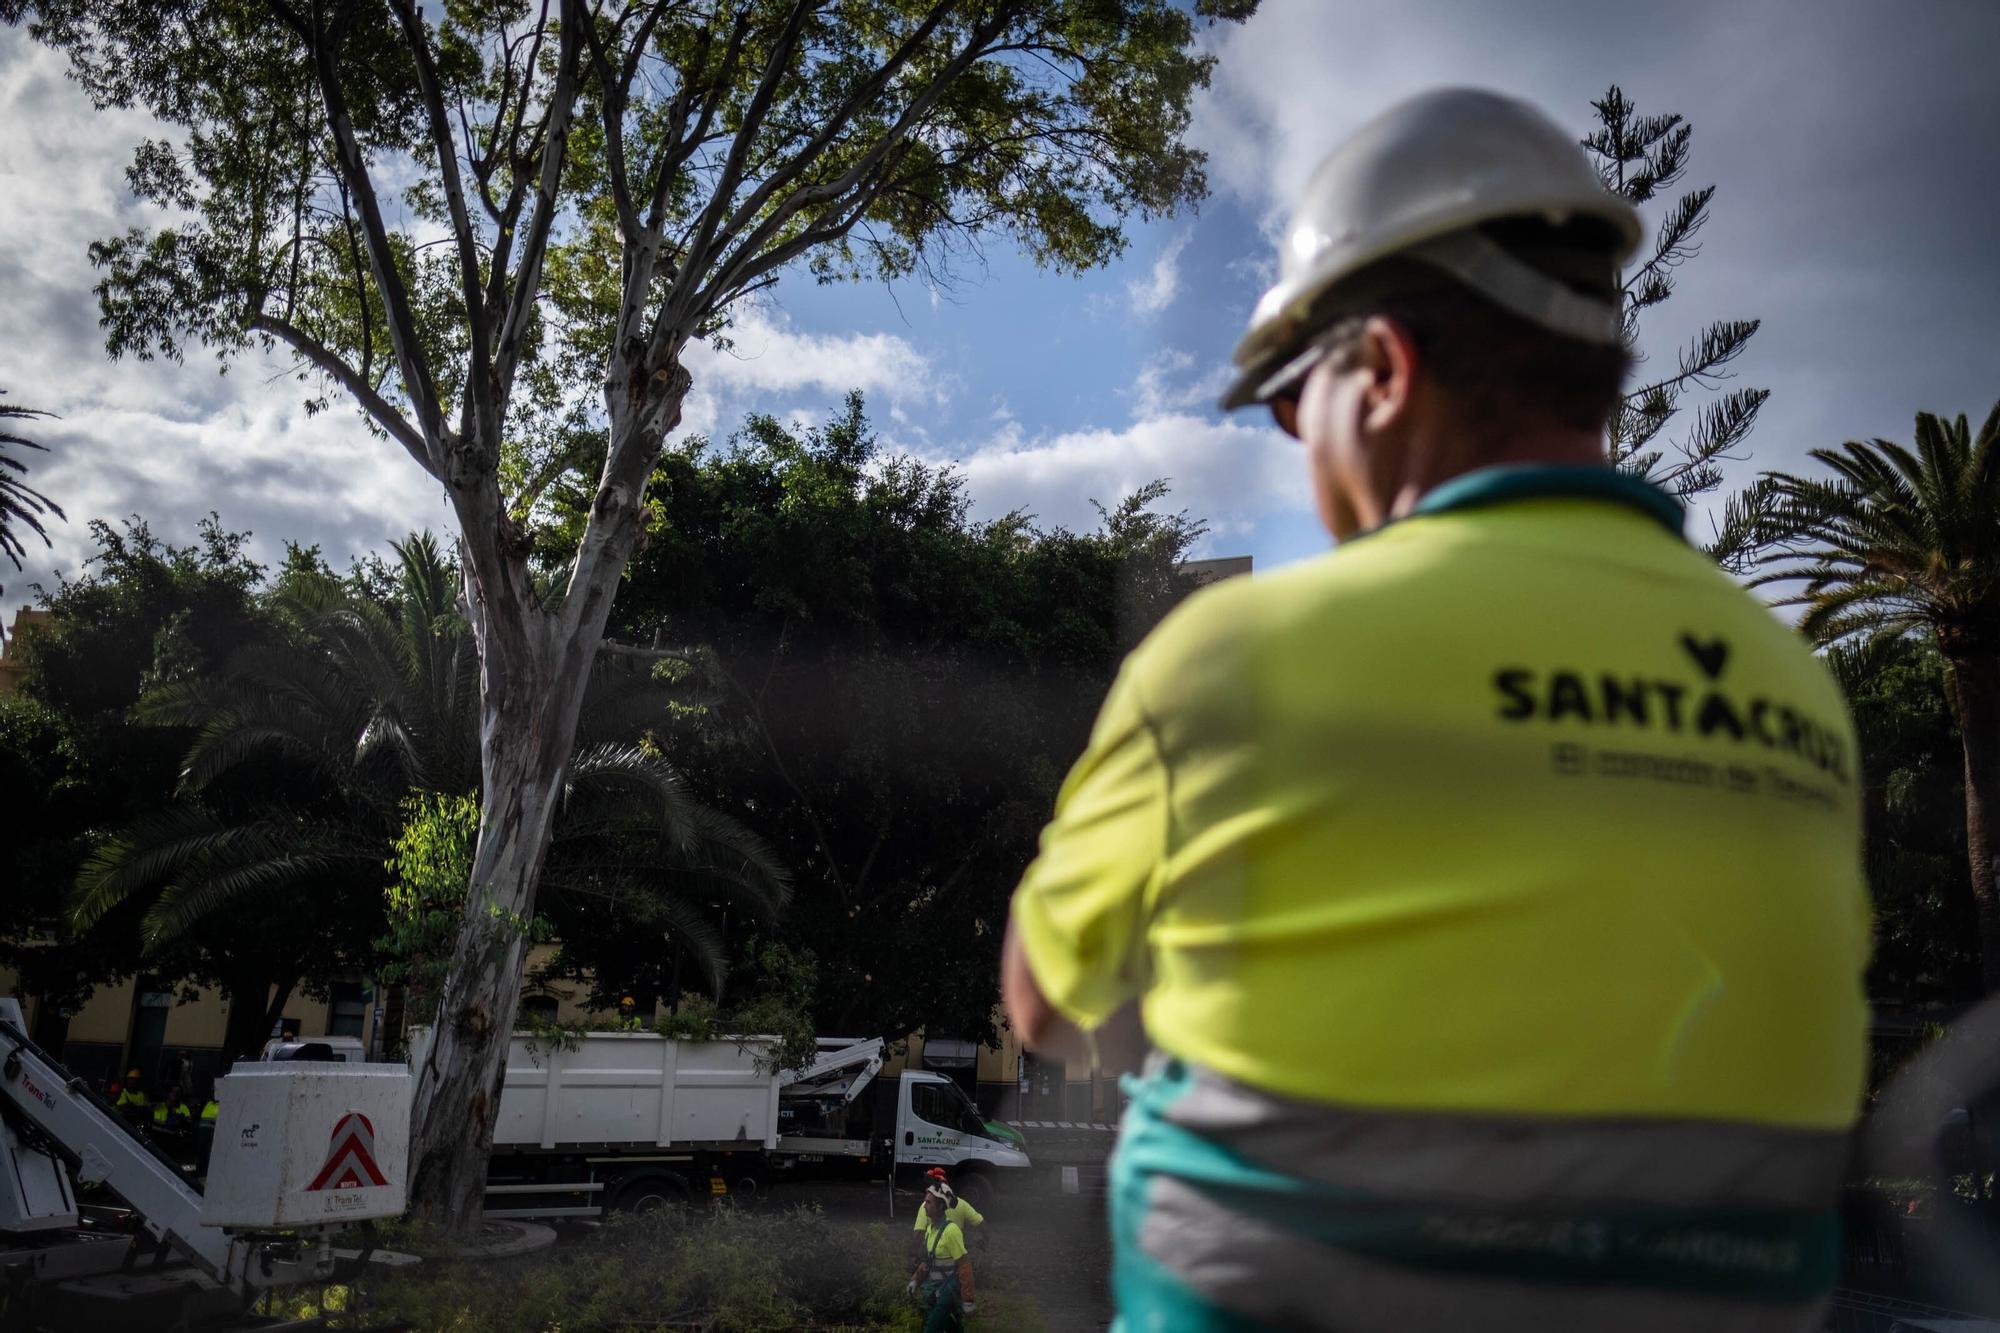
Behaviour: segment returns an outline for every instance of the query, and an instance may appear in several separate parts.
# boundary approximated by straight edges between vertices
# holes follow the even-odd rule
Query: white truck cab
[[[999,1168],[1027,1167],[1028,1156],[1002,1128],[987,1122],[957,1083],[942,1075],[925,1071],[904,1071],[901,1077],[897,1109],[895,1156],[897,1165],[961,1167],[976,1162]]]
[[[909,1183],[932,1167],[942,1167],[975,1207],[983,1208],[1000,1181],[1032,1165],[1016,1133],[985,1119],[957,1083],[931,1071],[905,1070],[894,1080],[877,1079],[886,1052],[881,1039],[821,1038],[821,1059],[805,1069],[785,1073],[779,1107],[779,1136],[772,1164],[780,1171],[800,1174],[816,1169],[865,1169],[872,1175],[891,1174]]]
[[[366,1064],[366,1053],[362,1041],[354,1036],[302,1036],[289,1039],[274,1038],[266,1042],[259,1057],[262,1062],[283,1061],[328,1062],[351,1064]]]

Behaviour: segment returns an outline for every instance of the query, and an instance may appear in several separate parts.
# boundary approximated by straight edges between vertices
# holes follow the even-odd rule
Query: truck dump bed
[[[759,1058],[768,1059],[773,1039],[758,1037],[701,1042],[680,1041],[645,1032],[583,1033],[564,1048],[547,1037],[517,1033],[512,1036],[494,1140],[496,1149],[669,1148],[773,1149],[777,1143],[779,1080],[774,1071],[759,1072]],[[419,1031],[412,1042],[412,1067],[420,1062],[430,1034]]]

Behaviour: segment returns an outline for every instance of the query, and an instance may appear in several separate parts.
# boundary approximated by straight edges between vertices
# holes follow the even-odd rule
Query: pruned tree
[[[0,401],[0,551],[11,560],[16,571],[21,569],[25,547],[22,537],[23,528],[41,538],[46,548],[52,545],[43,521],[45,516],[61,520],[66,518],[59,506],[42,493],[26,483],[27,463],[7,453],[10,446],[46,452],[45,446],[15,434],[4,424],[10,421],[51,415],[47,412]]]
[[[1735,373],[1730,368],[1761,326],[1758,319],[1733,319],[1710,322],[1682,347],[1671,370],[1644,370],[1612,416],[1608,432],[1611,462],[1688,500],[1717,490],[1724,481],[1721,465],[1748,436],[1770,392],[1763,388],[1726,388]],[[1592,105],[1599,125],[1581,142],[1594,159],[1606,187],[1637,206],[1653,202],[1682,180],[1687,168],[1692,129],[1679,114],[1641,115],[1616,84]],[[1707,184],[1681,193],[1667,205],[1648,246],[1620,278],[1624,341],[1636,350],[1640,339],[1642,313],[1671,299],[1681,266],[1697,255],[1716,187]],[[1758,535],[1758,519],[1769,499],[1768,488],[1758,483],[1727,501],[1707,547],[1726,568],[1744,570]]]
[[[173,127],[172,138],[140,146],[131,186],[171,220],[97,245],[100,301],[113,353],[177,356],[192,342],[231,356],[265,343],[288,351],[320,396],[339,390],[443,488],[457,516],[469,613],[480,654],[482,810],[469,910],[416,1100],[411,1189],[418,1214],[451,1227],[476,1220],[524,946],[494,922],[529,917],[583,689],[623,569],[646,528],[643,490],[691,384],[682,353],[797,262],[820,278],[948,273],[951,258],[998,234],[1056,270],[1082,271],[1121,252],[1125,216],[1169,214],[1203,192],[1202,158],[1180,139],[1212,61],[1193,44],[1198,22],[1247,18],[1255,0],[981,0],[465,0],[424,8],[414,0],[0,0],[0,13],[68,54],[75,77],[100,105],[142,105]],[[539,597],[532,557],[547,484],[582,470],[593,494],[555,597]]]

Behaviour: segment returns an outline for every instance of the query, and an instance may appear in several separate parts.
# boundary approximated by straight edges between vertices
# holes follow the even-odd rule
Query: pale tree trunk
[[[665,411],[656,396],[630,424],[615,410],[605,471],[562,605],[550,612],[538,608],[512,522],[485,499],[492,493],[454,494],[467,537],[464,550],[471,618],[481,662],[481,818],[464,918],[424,1065],[417,1072],[409,1177],[411,1214],[449,1231],[462,1231],[478,1221],[527,945],[524,929],[535,913],[538,882],[588,680],[620,578],[641,530],[643,490],[665,435],[676,423],[689,379],[677,365],[653,389],[672,398]],[[472,533],[497,534],[477,543]]]
[[[1977,919],[1980,969],[1983,989],[1988,994],[2000,991],[2000,658],[1988,652],[1947,652],[1952,668],[1964,757],[1968,855],[1973,901]]]

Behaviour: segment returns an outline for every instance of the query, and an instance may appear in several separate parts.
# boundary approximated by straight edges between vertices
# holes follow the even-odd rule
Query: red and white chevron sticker
[[[333,1130],[327,1160],[310,1184],[306,1187],[308,1191],[385,1186],[388,1182],[374,1160],[374,1129],[368,1118],[357,1111],[350,1111],[338,1120]]]

